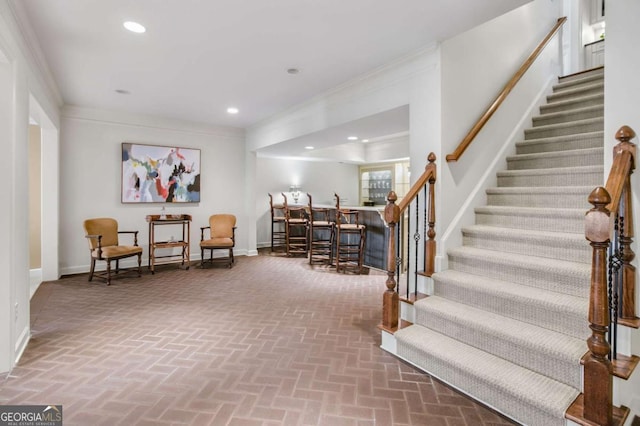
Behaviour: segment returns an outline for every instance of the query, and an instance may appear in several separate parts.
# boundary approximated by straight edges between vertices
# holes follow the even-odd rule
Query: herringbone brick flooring
[[[64,425],[422,425],[445,426],[472,425],[506,425],[512,423],[381,350],[377,325],[380,320],[384,275],[373,272],[369,275],[339,275],[324,267],[310,267],[305,259],[263,255],[237,258],[235,267],[181,270],[173,265],[164,266],[155,274],[117,278],[109,288],[98,281],[88,283],[84,274],[42,284],[32,301],[32,338],[18,365],[0,384],[0,404],[63,404]]]

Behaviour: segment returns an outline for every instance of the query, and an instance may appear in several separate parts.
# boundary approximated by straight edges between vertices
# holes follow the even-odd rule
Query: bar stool
[[[335,223],[330,220],[331,208],[321,208],[313,207],[311,194],[307,193],[308,201],[309,223],[309,264],[313,264],[318,263],[331,265],[333,262],[333,247],[335,236]]]
[[[366,228],[364,224],[359,224],[358,219],[359,212],[357,210],[345,209],[340,208],[340,199],[338,195],[334,194],[336,198],[336,220],[335,224],[336,230],[336,272],[345,271],[343,272],[352,271],[360,275],[363,270],[364,251],[366,236]]]
[[[285,231],[286,229],[286,244],[287,256],[300,255],[307,255],[308,249],[308,221],[305,207],[299,206],[289,206],[286,195],[282,193],[284,200],[284,208],[286,220]]]
[[[286,219],[285,210],[283,205],[274,205],[272,194],[268,193],[269,199],[271,218],[271,252],[273,252],[274,248],[280,246],[286,249]]]

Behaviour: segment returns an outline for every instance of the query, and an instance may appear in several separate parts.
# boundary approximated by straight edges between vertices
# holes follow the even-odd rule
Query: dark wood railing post
[[[436,216],[435,211],[435,185],[437,177],[436,172],[436,156],[432,151],[427,158],[429,162],[425,170],[429,175],[429,193],[427,203],[428,228],[427,235],[428,239],[425,244],[425,248],[424,253],[425,259],[424,263],[425,267],[425,275],[429,277],[435,272],[436,243],[435,238],[436,234],[435,229]]]
[[[599,425],[610,425],[612,420],[612,366],[608,358],[610,346],[605,337],[610,323],[607,293],[607,251],[610,239],[610,212],[606,207],[611,201],[611,197],[605,188],[599,186],[589,195],[589,201],[594,207],[586,213],[585,235],[593,248],[589,312],[589,319],[592,335],[587,341],[589,351],[584,364],[584,418]]]
[[[397,283],[395,277],[397,264],[396,263],[396,226],[400,219],[400,209],[395,203],[397,200],[397,194],[392,190],[387,197],[388,203],[385,208],[384,215],[385,221],[389,227],[389,234],[387,252],[387,271],[386,290],[383,296],[383,311],[382,328],[390,331],[398,329],[399,314],[398,316],[399,304],[399,297],[396,289]]]

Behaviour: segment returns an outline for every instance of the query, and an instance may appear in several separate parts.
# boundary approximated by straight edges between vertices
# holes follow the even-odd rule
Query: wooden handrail
[[[537,58],[549,42],[555,35],[567,20],[566,16],[558,19],[556,23],[552,29],[529,56],[508,82],[490,106],[479,119],[460,143],[453,153],[446,155],[446,162],[454,162],[458,160],[469,146],[477,135],[504,101],[509,93],[510,93],[517,83]]]
[[[625,187],[626,181],[635,168],[636,146],[630,141],[636,136],[634,130],[627,126],[622,126],[616,134],[616,138],[619,142],[614,148],[613,157],[614,155],[613,163],[607,180],[606,187],[607,191],[611,197],[611,201],[607,207],[610,212],[617,212]]]
[[[404,212],[409,205],[415,198],[419,192],[426,184],[432,180],[435,182],[436,178],[436,167],[435,163],[436,157],[433,152],[428,155],[428,163],[425,167],[425,170],[403,198],[398,205],[400,209],[400,213]]]

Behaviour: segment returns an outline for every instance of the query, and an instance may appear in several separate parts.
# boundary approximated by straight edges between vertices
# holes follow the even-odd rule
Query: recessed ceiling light
[[[147,29],[142,25],[136,22],[132,21],[128,21],[123,23],[123,26],[128,30],[135,33],[144,33]]]
[[[369,142],[369,139],[362,139],[361,143],[362,142],[365,143]]]
[[[309,150],[313,150],[315,148],[312,146],[305,146],[305,149]]]
[[[229,114],[237,114],[239,111],[239,109],[235,107],[230,107],[226,109]]]
[[[299,72],[301,71],[297,68],[289,68],[288,70],[287,68],[287,73],[293,75],[301,73]]]
[[[116,89],[115,92],[119,94],[127,95],[131,93],[130,91],[123,89]]]
[[[346,139],[353,141],[358,140],[358,137],[356,136],[350,136]]]

